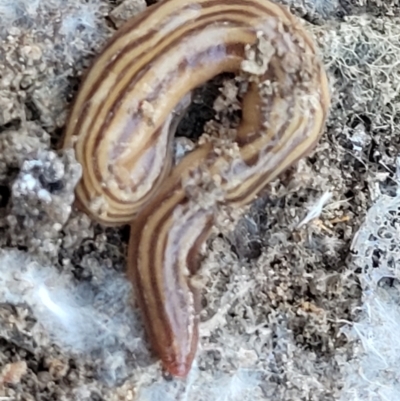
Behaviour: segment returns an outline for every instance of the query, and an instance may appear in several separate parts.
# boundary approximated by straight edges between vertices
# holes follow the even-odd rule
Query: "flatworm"
[[[273,179],[314,148],[323,130],[330,103],[327,78],[312,41],[301,22],[283,7],[266,0],[164,0],[150,7],[121,27],[106,45],[86,75],[76,99],[66,129],[64,147],[74,147],[77,159],[83,165],[83,176],[76,191],[79,204],[98,222],[108,225],[132,223],[128,259],[128,273],[134,285],[150,339],[165,368],[175,376],[185,376],[190,369],[198,344],[199,296],[192,278],[199,265],[199,249],[209,236],[219,204],[225,204],[239,207],[248,203]],[[184,156],[175,167],[172,162],[172,142],[174,135],[174,111],[189,92],[222,72],[231,72],[247,82],[248,89],[242,99],[242,120],[233,138],[201,138],[193,151]]]

